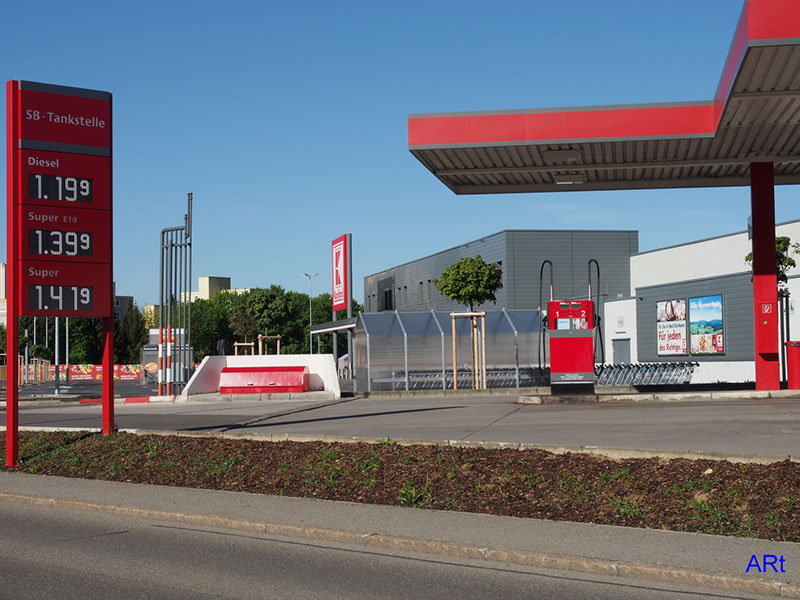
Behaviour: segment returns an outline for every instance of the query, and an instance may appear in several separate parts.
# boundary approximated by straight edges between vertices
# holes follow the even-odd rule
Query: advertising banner
[[[102,380],[102,365],[84,364],[73,364],[69,366],[69,375],[70,381],[98,381]],[[114,379],[125,381],[139,381],[142,377],[142,369],[141,365],[114,365]],[[60,381],[66,381],[65,365],[62,365],[59,371],[60,377]],[[55,380],[55,366],[50,365],[50,380]]]
[[[698,355],[721,355],[725,353],[723,324],[723,299],[722,294],[689,298],[689,314],[691,345],[691,353]]]
[[[673,300],[660,301],[656,303],[657,313],[657,352],[659,356],[682,355],[687,355],[686,304],[686,299],[671,299]]]
[[[347,233],[335,239],[332,243],[332,310],[335,311],[347,309],[348,303],[348,264]]]

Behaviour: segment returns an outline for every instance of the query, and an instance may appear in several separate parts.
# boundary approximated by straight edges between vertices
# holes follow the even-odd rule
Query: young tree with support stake
[[[473,387],[479,387],[477,377],[478,365],[477,358],[478,354],[477,345],[477,324],[476,315],[472,315],[475,305],[479,305],[489,301],[496,302],[496,290],[502,287],[502,272],[498,265],[486,263],[479,254],[474,257],[466,257],[445,269],[440,279],[435,279],[434,284],[444,296],[461,304],[468,306],[471,318],[470,335],[473,371]],[[457,385],[457,367],[455,359],[456,346],[455,337],[455,315],[454,313],[453,328],[454,390]]]

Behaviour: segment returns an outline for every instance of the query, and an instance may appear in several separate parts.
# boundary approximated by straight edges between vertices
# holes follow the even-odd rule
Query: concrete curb
[[[537,567],[631,578],[700,585],[709,588],[800,599],[800,586],[792,583],[745,577],[727,573],[706,571],[647,563],[618,561],[580,556],[530,552],[508,549],[482,547],[450,543],[437,540],[417,539],[364,532],[357,532],[311,526],[291,525],[251,521],[211,514],[196,514],[157,510],[118,505],[110,505],[7,493],[0,493],[0,501],[11,501],[46,506],[111,513],[140,518],[174,521],[198,525],[267,534],[346,543],[398,550],[420,552],[448,557],[479,559]]]
[[[114,397],[114,404],[140,404],[164,402],[175,402],[177,397],[178,396],[142,396],[140,397],[127,397],[123,398],[119,397]],[[102,404],[102,398],[83,398],[78,403],[82,405],[98,405]]]
[[[771,464],[788,460],[795,463],[800,462],[800,456],[761,454],[729,454],[717,452],[668,450],[590,446],[577,446],[503,442],[451,440],[401,439],[389,439],[392,443],[403,446],[417,445],[432,446],[445,446],[463,448],[505,449],[522,450],[542,450],[556,454],[572,453],[593,455],[617,460],[643,458],[706,460],[724,461],[740,463]],[[131,428],[120,428],[115,431],[138,435],[152,435],[185,437],[243,439],[268,442],[314,442],[386,444],[389,438],[303,434],[256,434],[235,429],[226,431],[206,431],[154,430]],[[101,428],[30,426],[19,426],[19,431],[33,431],[52,432],[65,431],[100,432]],[[283,416],[300,412],[307,409],[295,409],[275,416]],[[5,425],[0,425],[0,431],[6,431]],[[348,400],[332,401],[339,404]]]
[[[281,401],[291,400],[294,401],[302,400],[315,401],[338,400],[335,394],[329,391],[309,391],[311,392],[293,393],[264,393],[242,394],[225,394],[215,393],[193,394],[189,396],[179,395],[176,401],[192,403],[227,402],[258,402]]]
[[[745,400],[791,399],[800,398],[800,390],[779,390],[777,391],[732,391],[710,392],[675,392],[653,393],[600,393],[581,395],[555,395],[534,393],[528,394],[519,394],[517,402],[521,404],[543,405],[558,404],[589,403],[647,403],[670,402],[699,402]]]

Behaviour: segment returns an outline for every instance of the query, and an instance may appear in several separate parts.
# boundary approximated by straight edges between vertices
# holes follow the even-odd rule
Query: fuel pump
[[[600,294],[600,271],[599,264],[594,258],[588,261],[588,298],[584,300],[555,300],[553,285],[553,266],[551,261],[545,259],[540,270],[540,300],[539,305],[540,315],[539,360],[540,373],[544,371],[542,356],[546,357],[548,345],[550,352],[550,386],[565,384],[592,384],[600,374],[596,367],[598,349],[600,353],[600,371],[604,360],[604,351],[600,319],[598,314]],[[542,313],[542,299],[544,266],[550,264],[550,297],[546,313]],[[592,265],[595,266],[598,291],[596,302],[592,293]]]

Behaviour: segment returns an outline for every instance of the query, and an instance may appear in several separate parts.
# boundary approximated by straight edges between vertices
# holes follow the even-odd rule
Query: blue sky
[[[318,271],[314,292],[330,289],[330,241],[342,233],[353,233],[355,298],[363,300],[363,276],[506,228],[555,228],[639,229],[641,251],[744,229],[749,211],[749,189],[686,190],[456,196],[439,183],[407,150],[407,115],[413,113],[712,99],[742,6],[737,0],[674,0],[656,3],[628,0],[547,2],[543,1],[313,2],[88,2],[45,1],[5,3],[0,31],[1,79],[21,79],[107,90],[114,94],[115,277],[118,294],[134,295],[139,305],[157,300],[159,230],[182,224],[187,192],[194,193],[194,275],[231,276],[234,287],[280,286],[307,292],[306,272]],[[776,191],[777,220],[800,218],[794,186]],[[454,227],[452,214],[464,211]]]

